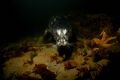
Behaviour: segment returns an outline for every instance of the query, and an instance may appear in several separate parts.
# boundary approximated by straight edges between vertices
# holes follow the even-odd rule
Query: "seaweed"
[[[56,76],[54,72],[52,72],[49,70],[48,70],[46,65],[44,64],[36,64],[34,68],[34,72],[37,74],[40,74],[43,80],[56,80]]]

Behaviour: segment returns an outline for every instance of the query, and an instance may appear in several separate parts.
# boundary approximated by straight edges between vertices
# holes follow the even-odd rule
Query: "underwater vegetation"
[[[75,15],[71,13],[68,18],[72,24],[73,27],[76,28],[76,32],[77,38],[75,49],[74,49],[72,54],[69,59],[65,60],[64,61],[64,56],[60,56],[54,43],[43,43],[43,36],[39,35],[40,36],[30,37],[26,38],[18,42],[9,44],[8,46],[2,47],[0,49],[0,56],[3,61],[2,65],[3,75],[3,79],[6,80],[99,80],[98,78],[107,67],[110,63],[110,56],[112,56],[116,54],[120,54],[120,27],[115,30],[117,31],[113,31],[113,26],[110,17],[103,15],[87,15],[83,17],[76,15],[79,17],[75,17]]]

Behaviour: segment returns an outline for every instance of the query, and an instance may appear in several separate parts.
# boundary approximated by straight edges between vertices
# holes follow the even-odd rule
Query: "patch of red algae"
[[[34,72],[41,75],[42,79],[45,80],[56,80],[56,76],[54,72],[52,72],[49,70],[48,70],[46,65],[44,64],[36,64],[34,68]]]

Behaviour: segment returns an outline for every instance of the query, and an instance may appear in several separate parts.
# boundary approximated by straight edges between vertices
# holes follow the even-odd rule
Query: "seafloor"
[[[10,43],[6,46],[0,48],[1,66],[2,71],[1,74],[1,79],[8,80],[101,80],[99,76],[107,69],[111,62],[111,56],[118,55],[120,54],[120,29],[119,27],[115,28],[112,22],[112,18],[102,14],[90,15],[81,16],[77,14],[77,16],[73,16],[72,13],[68,17],[71,22],[73,26],[77,31],[77,40],[75,50],[74,50],[70,59],[63,61],[64,57],[59,56],[59,54],[55,45],[56,44],[51,43],[47,43],[47,44],[42,42],[43,38],[43,36],[42,35],[38,35],[33,37],[29,36],[23,39],[13,43]]]

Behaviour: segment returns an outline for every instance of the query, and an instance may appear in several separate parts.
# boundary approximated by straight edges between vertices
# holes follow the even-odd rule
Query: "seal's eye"
[[[65,28],[63,31],[63,34],[66,34],[67,32],[67,30]]]
[[[59,28],[57,31],[58,36],[59,35],[61,34],[61,30]]]
[[[62,29],[58,29],[57,32],[57,33],[60,37],[60,35],[64,35],[68,32],[67,31],[66,29],[60,30]]]

